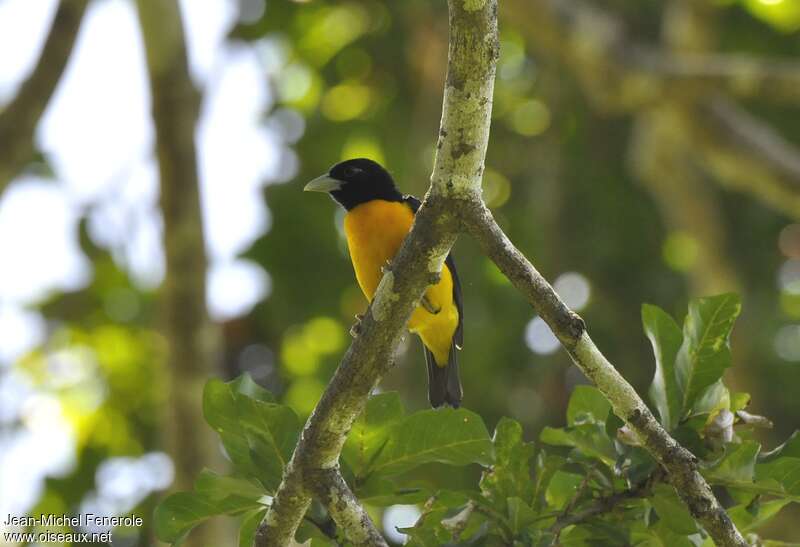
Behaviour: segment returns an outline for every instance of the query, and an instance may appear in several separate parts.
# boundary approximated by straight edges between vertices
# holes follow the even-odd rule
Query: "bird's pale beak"
[[[304,187],[304,191],[329,192],[340,189],[343,182],[333,178],[329,174],[325,174],[312,180]]]

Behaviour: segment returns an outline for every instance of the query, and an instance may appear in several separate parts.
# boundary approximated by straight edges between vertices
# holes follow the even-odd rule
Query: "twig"
[[[330,516],[333,520],[334,528],[338,525],[344,531],[351,543],[357,547],[379,546],[388,547],[385,541],[363,507],[347,485],[338,468],[319,470],[313,471],[313,477],[309,483],[314,485],[312,492],[328,509]]]
[[[581,482],[575,492],[575,493],[563,509],[561,517],[556,522],[567,519],[574,509],[580,497],[585,491],[588,485],[591,476],[590,472],[587,468],[587,471]],[[561,527],[554,526],[550,529],[554,532],[554,538],[553,543],[558,543],[563,526]]]
[[[652,487],[663,479],[664,475],[662,470],[657,470],[646,479],[637,485],[629,489],[593,500],[590,505],[578,512],[565,511],[549,529],[557,539],[564,529],[570,526],[582,523],[596,516],[612,512],[623,502],[633,499],[648,497],[651,493]]]
[[[496,0],[450,0],[450,48],[441,127],[430,193],[418,212],[412,229],[382,280],[354,339],[317,406],[306,424],[266,518],[257,535],[257,547],[288,545],[309,505],[315,487],[313,478],[315,471],[335,468],[347,434],[354,420],[361,412],[372,389],[391,365],[401,334],[414,307],[434,275],[439,272],[456,236],[457,226],[451,210],[453,199],[479,191],[485,153],[488,141],[496,58],[499,54],[496,19]],[[350,519],[342,522],[343,512],[330,511],[345,535],[362,532],[362,527],[349,529]]]
[[[66,66],[75,42],[89,0],[61,0],[52,23],[37,64],[32,72],[20,87],[14,99],[0,111],[0,189],[1,193],[6,186],[25,166],[34,157],[35,151],[33,139],[35,130],[43,113]]]
[[[498,267],[525,296],[561,342],[578,368],[594,383],[610,402],[615,414],[624,420],[637,435],[645,448],[665,469],[671,483],[692,514],[706,529],[719,546],[733,546],[746,547],[746,543],[714,495],[705,479],[699,473],[695,457],[672,438],[658,422],[630,384],[625,380],[594,344],[589,336],[582,319],[566,307],[552,288],[530,262],[518,251],[496,223],[491,214],[481,201],[465,209],[464,221],[470,233]]]
[[[718,545],[743,547],[747,545],[698,471],[694,457],[667,434],[637,394],[594,345],[580,316],[569,310],[547,282],[499,228],[480,197],[480,182],[489,132],[495,64],[497,56],[496,0],[450,0],[450,50],[439,141],[430,190],[390,270],[384,275],[356,337],[306,425],[265,520],[257,536],[257,547],[289,545],[315,491],[314,474],[336,468],[339,454],[352,423],[363,408],[371,389],[390,366],[403,327],[434,273],[438,273],[457,233],[464,229],[476,239],[484,251],[525,296],[568,351],[576,365],[590,378],[609,400],[615,413],[626,421],[648,451],[662,465],[682,499]],[[346,535],[359,535],[372,527],[367,518],[353,524],[352,514],[365,514],[355,498],[349,498],[342,514],[331,513]]]

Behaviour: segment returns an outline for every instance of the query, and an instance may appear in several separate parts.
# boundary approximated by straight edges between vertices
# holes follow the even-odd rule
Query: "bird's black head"
[[[316,191],[329,193],[332,198],[348,210],[368,201],[376,199],[391,201],[402,201],[402,196],[397,189],[391,176],[380,164],[368,159],[360,158],[343,161],[333,166],[328,173],[313,180],[305,186],[304,191]]]

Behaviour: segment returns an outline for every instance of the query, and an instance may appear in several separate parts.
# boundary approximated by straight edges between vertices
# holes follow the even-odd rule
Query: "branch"
[[[257,534],[256,545],[260,547],[289,545],[316,489],[314,477],[325,470],[334,470],[338,475],[338,459],[347,434],[353,422],[362,410],[372,389],[391,366],[404,327],[427,286],[437,279],[444,261],[456,237],[458,227],[454,213],[456,203],[467,196],[478,196],[489,132],[495,64],[499,52],[496,19],[496,0],[449,0],[450,26],[450,46],[441,127],[430,191],[417,214],[412,229],[382,280],[360,326],[359,334],[351,344],[305,427],[264,521]],[[351,541],[373,528],[362,508],[363,520],[359,526],[352,526],[351,516],[359,512],[355,498],[346,496],[347,511],[328,504],[329,512]]]
[[[577,512],[566,512],[563,516],[559,517],[550,529],[550,530],[557,538],[561,531],[570,526],[582,523],[596,516],[612,512],[621,504],[629,500],[650,496],[654,484],[664,479],[662,470],[657,470],[646,479],[639,484],[627,490],[595,499],[592,503],[583,509]]]
[[[163,242],[166,258],[166,275],[161,290],[161,312],[168,353],[167,359],[171,388],[169,397],[168,440],[176,471],[175,487],[184,490],[191,489],[194,477],[203,469],[222,459],[212,431],[207,428],[199,410],[203,384],[216,368],[219,333],[209,319],[205,303],[206,256],[200,202],[196,152],[194,142],[201,96],[190,79],[183,27],[177,0],[137,0],[138,14],[147,58],[160,180],[160,207],[164,224]],[[219,543],[215,530],[206,526],[206,536],[190,538],[199,546]]]
[[[315,470],[309,483],[313,487],[312,492],[326,507],[333,521],[345,531],[349,540],[357,547],[381,546],[388,547],[386,542],[359,501],[347,485],[338,468]]]
[[[508,238],[496,223],[488,209],[481,202],[465,210],[464,221],[470,233],[481,247],[518,290],[522,292],[561,342],[578,368],[591,380],[610,402],[615,414],[626,422],[637,435],[646,449],[666,471],[670,482],[689,509],[692,516],[700,522],[719,546],[733,546],[746,547],[746,543],[698,470],[696,458],[672,438],[658,422],[630,384],[626,381],[593,343],[581,318],[567,308],[549,284]]]
[[[15,97],[0,113],[0,194],[11,181],[35,155],[34,134],[40,119],[61,77],[71,53],[89,0],[61,0],[55,15],[37,64],[32,72],[20,87]]]
[[[353,543],[383,545],[383,541],[373,535],[374,526],[339,477],[338,458],[350,427],[363,408],[373,387],[390,367],[397,344],[406,323],[428,284],[435,281],[457,233],[465,229],[474,236],[484,251],[525,296],[558,337],[574,361],[611,402],[615,414],[623,418],[662,467],[694,517],[698,519],[719,546],[743,546],[747,545],[698,471],[695,457],[668,435],[636,393],[593,344],[580,317],[566,307],[547,282],[501,231],[480,197],[480,179],[488,140],[495,64],[498,54],[495,0],[450,0],[450,47],[441,126],[430,190],[389,271],[385,274],[361,324],[360,329],[305,427],[255,542],[258,547],[289,545],[314,495],[324,499],[335,521]],[[318,477],[327,473],[334,480],[321,487]],[[329,485],[338,484],[335,496]]]

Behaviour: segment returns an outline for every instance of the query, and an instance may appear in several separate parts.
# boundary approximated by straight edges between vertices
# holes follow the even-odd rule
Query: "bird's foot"
[[[392,271],[392,265],[391,261],[387,260],[383,266],[381,266],[381,273],[384,274],[388,272]]]
[[[361,322],[364,316],[363,314],[356,314],[355,317],[356,321],[351,327],[349,332],[352,337],[355,338],[360,334],[361,330]]]
[[[441,307],[435,307],[425,295],[421,299],[421,304],[425,310],[434,315],[438,314],[441,311]]]

